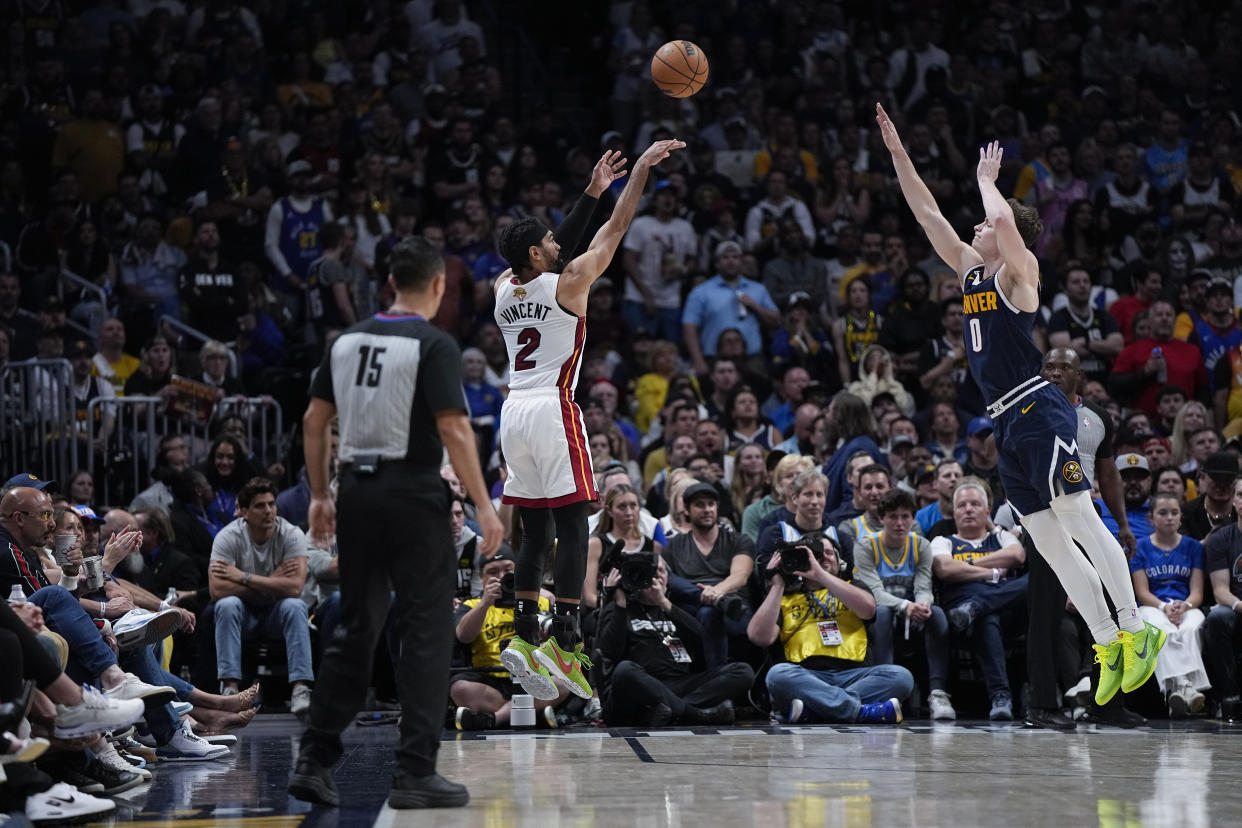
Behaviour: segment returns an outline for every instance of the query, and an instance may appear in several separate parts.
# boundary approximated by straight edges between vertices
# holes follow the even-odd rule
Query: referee
[[[340,624],[322,659],[305,733],[289,792],[299,799],[334,806],[340,802],[331,768],[344,754],[340,735],[364,702],[373,653],[386,621],[393,591],[402,654],[397,672],[402,711],[396,771],[388,803],[393,809],[464,806],[469,800],[467,789],[436,774],[436,759],[450,677],[456,561],[449,520],[449,498],[439,473],[444,448],[475,505],[483,532],[481,551],[487,557],[497,549],[504,533],[485,488],[462,388],[461,354],[455,341],[427,321],[438,311],[446,287],[443,256],[423,238],[409,238],[393,249],[388,280],[397,297],[389,310],[352,326],[335,341],[313,380],[304,425],[305,458],[312,495],[308,517],[312,538],[325,549],[335,533],[339,545]],[[329,424],[339,414],[340,462],[339,515],[329,495]]]
[[[1074,730],[1076,722],[1061,712],[1061,696],[1058,686],[1058,648],[1062,643],[1061,624],[1066,604],[1066,592],[1041,554],[1029,554],[1035,549],[1028,534],[1023,538],[1029,568],[1028,591],[1029,623],[1027,641],[1027,668],[1031,691],[1026,718],[1026,726],[1060,730]],[[1052,348],[1044,357],[1041,374],[1044,378],[1064,392],[1075,409],[1077,424],[1077,443],[1084,474],[1097,480],[1102,498],[1118,521],[1120,541],[1129,557],[1134,552],[1136,541],[1126,521],[1120,477],[1113,458],[1113,425],[1108,413],[1077,394],[1083,377],[1080,359],[1074,348]],[[1145,720],[1125,709],[1118,694],[1102,708],[1094,704],[1094,696],[1088,706],[1092,720],[1125,727],[1140,724]],[[1092,667],[1091,693],[1098,682],[1099,669]]]

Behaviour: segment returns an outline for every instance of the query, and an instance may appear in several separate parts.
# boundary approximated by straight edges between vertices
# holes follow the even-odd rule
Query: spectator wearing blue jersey
[[[1155,532],[1140,536],[1136,552],[1129,564],[1141,616],[1149,623],[1165,631],[1168,637],[1155,668],[1156,677],[1166,695],[1171,716],[1181,717],[1202,713],[1205,703],[1203,692],[1211,687],[1203,659],[1199,629],[1206,619],[1201,607],[1204,590],[1204,549],[1197,540],[1180,534],[1181,506],[1175,494],[1157,493],[1152,497],[1150,516]]]
[[[311,264],[323,254],[318,235],[320,226],[333,219],[331,207],[324,199],[314,197],[310,190],[312,167],[306,160],[296,160],[289,165],[287,171],[291,192],[273,204],[268,213],[264,249],[277,275],[275,285],[286,298],[286,303],[297,319],[301,319],[305,281]]]
[[[1174,110],[1166,109],[1161,113],[1158,137],[1145,151],[1144,162],[1150,182],[1162,195],[1166,195],[1172,187],[1184,179],[1187,173],[1189,160],[1189,144],[1182,136],[1182,119]]]
[[[1148,460],[1144,455],[1136,453],[1119,454],[1114,460],[1121,478],[1127,520],[1135,538],[1146,537],[1154,531],[1149,519],[1148,499],[1151,488],[1151,474]],[[1118,521],[1106,505],[1101,504],[1101,516],[1105,525],[1114,536],[1119,537]]]

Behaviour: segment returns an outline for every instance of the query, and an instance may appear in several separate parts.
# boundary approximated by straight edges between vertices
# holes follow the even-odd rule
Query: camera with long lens
[[[501,576],[500,582],[501,588],[501,595],[497,600],[495,605],[499,607],[512,607],[516,606],[515,586],[515,574],[512,572],[508,572]]]
[[[628,595],[634,595],[653,586],[658,567],[655,553],[642,551],[629,553],[624,552],[624,541],[616,541],[601,560],[599,572],[606,574],[617,568],[620,574],[620,581],[617,586]]]

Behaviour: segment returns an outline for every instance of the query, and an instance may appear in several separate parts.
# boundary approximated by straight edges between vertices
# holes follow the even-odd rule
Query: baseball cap
[[[76,339],[69,344],[66,350],[66,356],[70,359],[83,356],[93,356],[94,350],[86,339]]]
[[[911,446],[915,445],[915,441],[909,434],[900,434],[893,437],[890,442],[890,448],[894,449],[900,446]]]
[[[1228,279],[1222,278],[1212,278],[1209,282],[1205,290],[1205,294],[1210,294],[1216,291],[1223,291],[1232,296],[1233,292],[1233,285]]]
[[[1227,477],[1234,480],[1239,476],[1237,456],[1229,452],[1220,451],[1212,454],[1205,461],[1200,470],[1211,477]]]
[[[719,494],[715,487],[710,484],[701,482],[688,487],[683,494],[683,502],[688,504],[700,496],[707,496],[717,502],[719,501]]]
[[[1151,447],[1157,446],[1161,446],[1167,451],[1171,451],[1171,446],[1167,438],[1160,436],[1152,436],[1145,440],[1142,445],[1142,448],[1144,452],[1148,451]]]
[[[1116,456],[1115,461],[1119,472],[1139,470],[1149,474],[1150,468],[1147,458],[1143,454],[1129,453]]]
[[[742,246],[735,241],[730,240],[726,240],[719,243],[716,247],[714,253],[714,257],[717,258],[730,252],[740,255],[743,253]]]
[[[791,309],[801,304],[809,309],[813,310],[813,300],[809,293],[802,291],[797,291],[790,294],[787,304],[787,308]]]
[[[286,172],[289,177],[297,174],[309,174],[314,170],[308,161],[299,159],[294,161],[288,165]]]
[[[928,478],[934,478],[936,473],[937,466],[933,463],[927,463],[917,470],[914,476],[915,484],[919,483]]]
[[[984,431],[992,431],[994,427],[992,422],[987,416],[980,416],[971,420],[967,426],[965,434],[969,437],[973,437]]]
[[[43,490],[56,487],[56,481],[52,480],[43,480],[32,474],[26,473],[21,473],[9,479],[3,486],[4,489],[10,489],[20,487],[28,487]]]
[[[87,519],[102,523],[104,518],[99,517],[90,505],[75,505],[71,508],[83,519]]]

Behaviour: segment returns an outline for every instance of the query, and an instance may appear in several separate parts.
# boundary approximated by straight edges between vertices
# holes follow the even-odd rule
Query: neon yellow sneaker
[[[1092,645],[1095,652],[1095,662],[1101,665],[1099,681],[1095,695],[1096,705],[1103,706],[1114,696],[1122,684],[1124,655],[1122,641],[1116,640],[1106,645],[1096,644]]]
[[[1167,639],[1167,632],[1144,621],[1144,629],[1137,633],[1119,632],[1118,637],[1122,645],[1124,656],[1124,673],[1121,684],[1122,692],[1129,693],[1138,689],[1150,678],[1154,671],[1158,654]]]
[[[521,684],[526,693],[537,699],[544,700],[554,700],[559,696],[559,692],[548,671],[535,659],[536,647],[515,635],[500,656],[501,663],[509,672],[512,677]]]
[[[534,658],[545,667],[557,685],[584,699],[592,698],[593,692],[585,676],[583,668],[590,669],[593,663],[583,652],[582,643],[578,644],[572,654],[561,649],[553,636],[535,651]]]

